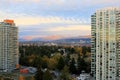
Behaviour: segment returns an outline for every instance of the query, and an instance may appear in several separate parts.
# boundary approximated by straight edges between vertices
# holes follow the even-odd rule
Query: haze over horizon
[[[87,36],[91,35],[90,29],[91,31],[90,22],[90,16],[98,9],[99,9],[107,7],[120,7],[120,0],[99,0],[101,1],[93,0],[83,0],[85,1],[77,0],[37,0],[1,0],[0,3],[0,20],[2,21],[5,19],[13,19],[18,27],[19,27],[19,38],[21,38],[29,40],[36,38],[53,39],[59,39],[68,37],[81,36]]]

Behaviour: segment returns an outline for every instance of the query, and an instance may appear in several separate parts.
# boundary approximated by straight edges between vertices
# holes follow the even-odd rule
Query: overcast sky
[[[24,38],[29,40],[35,38],[42,37],[48,39],[56,39],[65,37],[82,36],[86,35],[90,35],[91,32],[90,31],[91,28],[90,23],[90,16],[98,9],[104,8],[107,7],[120,7],[120,0],[0,0],[0,21],[2,21],[5,19],[13,19],[18,27],[19,27],[19,38]]]

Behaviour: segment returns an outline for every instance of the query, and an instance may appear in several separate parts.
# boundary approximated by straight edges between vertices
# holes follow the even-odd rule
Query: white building
[[[18,61],[19,63],[18,58],[19,60],[18,55],[18,29],[15,25],[13,20],[5,20],[2,22],[0,22],[0,72],[5,72],[3,71],[7,72],[11,71],[17,67],[18,65]]]
[[[90,74],[86,73],[85,73],[83,70],[79,77],[76,78],[76,80],[90,80]]]
[[[91,41],[92,46],[91,49],[91,73],[93,74],[94,80],[118,80],[117,77],[120,77],[120,8],[104,8],[106,9],[97,10],[91,17],[91,32],[92,36]]]

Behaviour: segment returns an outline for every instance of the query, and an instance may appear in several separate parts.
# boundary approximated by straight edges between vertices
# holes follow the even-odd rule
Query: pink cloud
[[[23,38],[23,39],[27,40],[31,40],[35,37],[31,36],[25,36],[21,38]]]
[[[48,36],[44,37],[44,39],[49,40],[55,40],[63,38],[63,36],[55,35],[51,35],[53,36]]]
[[[14,2],[12,1],[17,2],[35,2],[36,3],[40,1],[41,0],[9,0],[10,2]]]
[[[37,39],[50,40],[55,40],[60,39],[65,37],[58,35],[45,36],[37,36],[39,35],[35,36],[31,35],[29,36],[25,36],[21,37],[22,39],[27,40]]]

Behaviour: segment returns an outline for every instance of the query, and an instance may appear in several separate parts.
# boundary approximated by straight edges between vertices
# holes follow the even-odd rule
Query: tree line
[[[76,74],[76,75],[81,73],[82,69],[83,70],[88,73],[90,72],[90,47],[86,47],[86,46],[81,47],[75,46],[77,47],[55,46],[21,46],[19,47],[20,57],[20,64],[26,66],[31,66],[36,67],[38,71],[37,72],[35,77],[36,79],[37,80],[38,74],[43,76],[46,76],[43,74],[47,73],[45,74],[51,78],[51,79],[48,80],[52,80],[52,77],[50,77],[50,73],[51,69],[53,71],[57,71],[61,73],[60,78],[64,80],[68,80],[69,79],[64,79],[62,78],[67,78],[68,76],[66,75],[71,74]],[[42,69],[47,69],[47,71],[43,73],[44,72],[40,70]],[[40,79],[39,77],[39,80],[46,80],[44,79]]]

